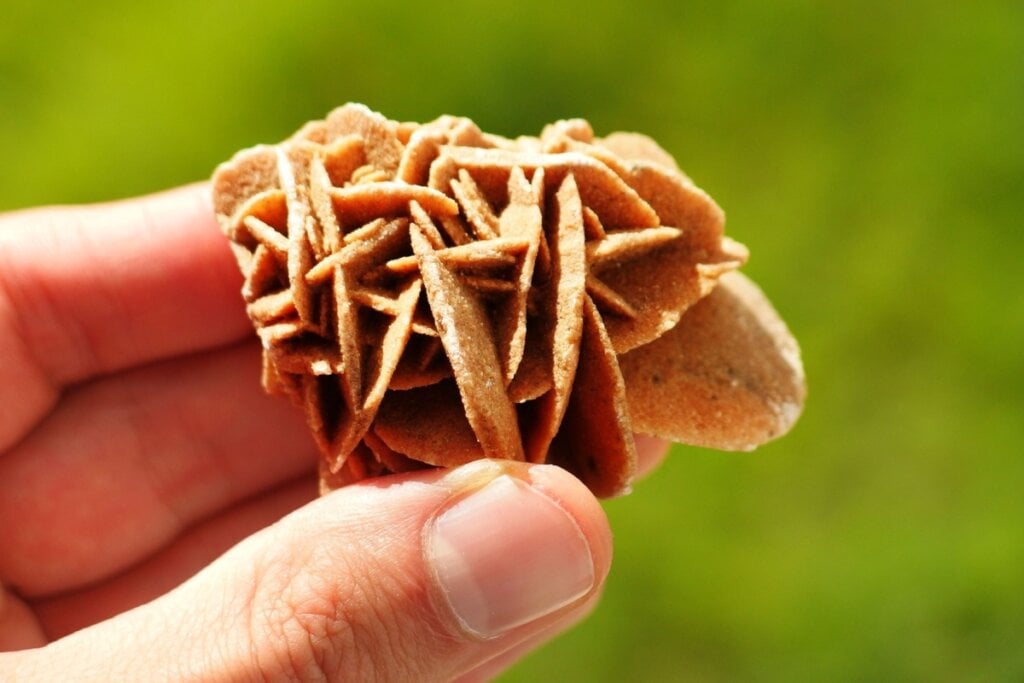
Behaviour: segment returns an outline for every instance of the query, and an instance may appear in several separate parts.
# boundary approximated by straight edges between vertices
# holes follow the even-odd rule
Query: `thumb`
[[[483,460],[448,472],[437,471],[366,482],[341,489],[309,504],[242,542],[193,578],[160,599],[37,650],[17,654],[15,674],[36,675],[45,680],[413,680],[443,680],[478,670],[507,653],[544,640],[579,619],[596,599],[611,560],[610,534],[601,507],[575,478],[555,467]]]

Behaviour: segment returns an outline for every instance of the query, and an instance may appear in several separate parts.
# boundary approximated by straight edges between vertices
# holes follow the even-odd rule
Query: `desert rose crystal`
[[[558,463],[573,472],[600,497],[627,492],[635,471],[634,431],[722,449],[749,449],[787,431],[800,413],[805,391],[798,346],[763,294],[735,270],[748,258],[745,247],[723,236],[724,214],[652,140],[639,134],[617,133],[598,139],[584,120],[563,121],[547,126],[539,137],[506,138],[484,133],[469,119],[445,116],[426,124],[395,123],[359,105],[345,105],[276,146],[258,146],[241,152],[217,169],[213,182],[216,213],[245,277],[242,297],[263,345],[263,385],[303,408],[321,455],[321,483],[323,491],[370,476],[431,466],[452,466],[483,457]]]

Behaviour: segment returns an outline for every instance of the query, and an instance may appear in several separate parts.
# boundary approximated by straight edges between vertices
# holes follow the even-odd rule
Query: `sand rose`
[[[511,139],[484,133],[469,119],[446,116],[422,125],[395,122],[351,103],[306,126],[280,145],[246,149],[218,168],[213,181],[216,213],[245,277],[242,297],[263,345],[263,385],[303,408],[320,452],[323,491],[369,476],[432,466],[452,466],[483,457],[558,463],[573,472],[600,497],[627,492],[636,469],[633,432],[723,449],[750,449],[787,431],[798,417],[806,391],[797,344],[760,290],[736,271],[748,258],[745,247],[723,236],[724,213],[653,141],[643,135],[618,133],[599,139],[582,119],[548,125],[540,136]]]

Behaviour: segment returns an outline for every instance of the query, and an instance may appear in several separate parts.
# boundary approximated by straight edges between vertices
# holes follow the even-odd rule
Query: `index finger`
[[[93,206],[34,209],[0,217],[0,379],[0,440],[2,450],[51,408],[62,387],[87,378],[160,359],[227,344],[250,333],[239,294],[242,279],[212,213],[208,184],[202,183],[140,198]]]

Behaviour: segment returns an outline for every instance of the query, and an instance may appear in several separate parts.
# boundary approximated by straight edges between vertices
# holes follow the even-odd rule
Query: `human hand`
[[[457,468],[363,482],[315,499],[314,454],[298,410],[264,395],[257,381],[259,349],[239,299],[240,275],[213,219],[206,185],[193,185],[156,196],[93,207],[41,209],[0,216],[0,652],[0,680],[159,680],[486,679],[583,617],[595,603],[610,563],[611,537],[602,510],[580,482],[558,468],[486,461]],[[664,442],[638,438],[643,470],[664,455]]]

